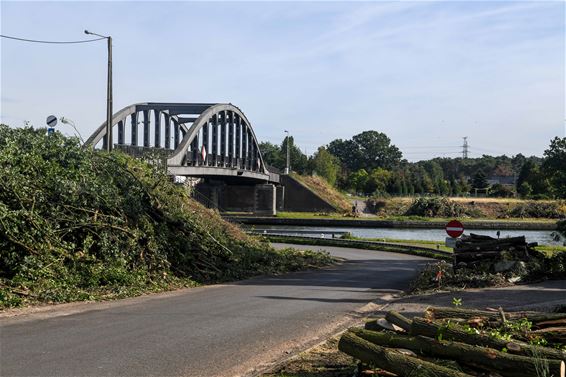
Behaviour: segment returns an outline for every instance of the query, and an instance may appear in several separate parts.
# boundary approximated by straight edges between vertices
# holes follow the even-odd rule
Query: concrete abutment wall
[[[273,216],[279,211],[306,212],[335,212],[336,208],[303,185],[298,181],[287,175],[281,175],[281,186],[269,183],[258,184],[250,183],[241,183],[237,184],[225,182],[218,180],[208,180],[200,183],[195,186],[196,193],[195,198],[208,207],[217,209],[222,212],[242,212]]]

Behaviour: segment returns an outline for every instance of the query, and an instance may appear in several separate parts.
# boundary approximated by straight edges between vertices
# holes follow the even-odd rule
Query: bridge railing
[[[203,160],[201,153],[195,150],[196,151],[188,151],[187,155],[186,166],[193,166],[217,167],[226,168],[234,168],[254,171],[259,169],[258,160],[229,156],[211,154],[207,154]]]
[[[171,153],[171,149],[138,146],[118,144],[114,144],[114,149],[134,157],[145,161],[161,169],[161,168],[166,169],[167,167],[167,159]]]

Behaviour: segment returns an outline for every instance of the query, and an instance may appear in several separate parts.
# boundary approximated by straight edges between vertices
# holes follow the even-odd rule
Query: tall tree
[[[376,131],[365,131],[361,133],[353,136],[351,140],[346,140],[338,139],[331,142],[328,146],[329,152],[338,157],[343,164],[351,171],[356,171],[363,168],[370,170],[377,168],[391,169],[399,164],[403,155],[398,148],[391,144],[391,140],[384,134]]]
[[[285,161],[282,155],[281,150],[279,146],[268,142],[259,142],[259,148],[262,154],[263,159],[265,163],[278,169],[283,170],[285,166]]]
[[[379,168],[390,169],[398,165],[402,158],[402,154],[396,146],[391,144],[391,140],[383,133],[375,131],[366,131],[356,135],[352,139],[357,146],[358,146],[360,161],[364,166],[371,167],[372,169]]]
[[[555,137],[551,142],[549,148],[544,153],[545,159],[542,165],[542,170],[549,180],[551,185],[551,192],[557,197],[566,198],[566,137],[564,138]]]
[[[314,172],[320,176],[324,178],[332,185],[334,185],[336,181],[338,172],[340,168],[338,158],[333,155],[329,152],[323,147],[319,147],[318,151],[313,155],[312,162],[312,167]]]
[[[550,182],[546,175],[541,170],[540,164],[537,163],[529,159],[523,165],[516,182],[517,190],[520,194],[528,191],[523,184],[526,183],[531,190],[529,194],[521,196],[529,196],[531,195],[535,198],[547,197],[551,192]]]
[[[357,171],[352,173],[349,177],[348,184],[349,182],[349,188],[353,189],[356,193],[365,193],[365,189],[369,176],[366,170],[365,169],[361,169]]]
[[[475,189],[483,189],[488,187],[489,185],[488,180],[487,182],[487,177],[483,170],[479,169],[474,175],[472,181],[472,187]]]
[[[358,147],[352,140],[347,140],[337,139],[329,143],[327,148],[330,153],[337,157],[348,170],[352,171],[356,171],[363,168],[360,162],[361,158],[360,151]]]

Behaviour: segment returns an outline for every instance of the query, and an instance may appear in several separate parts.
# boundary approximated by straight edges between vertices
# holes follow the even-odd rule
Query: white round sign
[[[49,127],[54,127],[57,123],[57,118],[53,115],[51,115],[47,117],[46,122]]]

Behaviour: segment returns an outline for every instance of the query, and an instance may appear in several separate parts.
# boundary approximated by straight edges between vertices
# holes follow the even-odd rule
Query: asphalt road
[[[398,254],[333,247],[324,247],[334,255],[346,259],[342,264],[326,269],[288,274],[283,276],[258,278],[230,284],[188,289],[171,294],[155,295],[107,303],[81,304],[78,310],[55,309],[43,315],[32,314],[0,319],[0,376],[230,376],[250,374],[253,369],[282,358],[292,350],[329,334],[352,318],[351,313],[372,301],[380,303],[384,296],[406,288],[418,264],[427,262],[424,258]],[[312,248],[307,245],[296,248]]]

